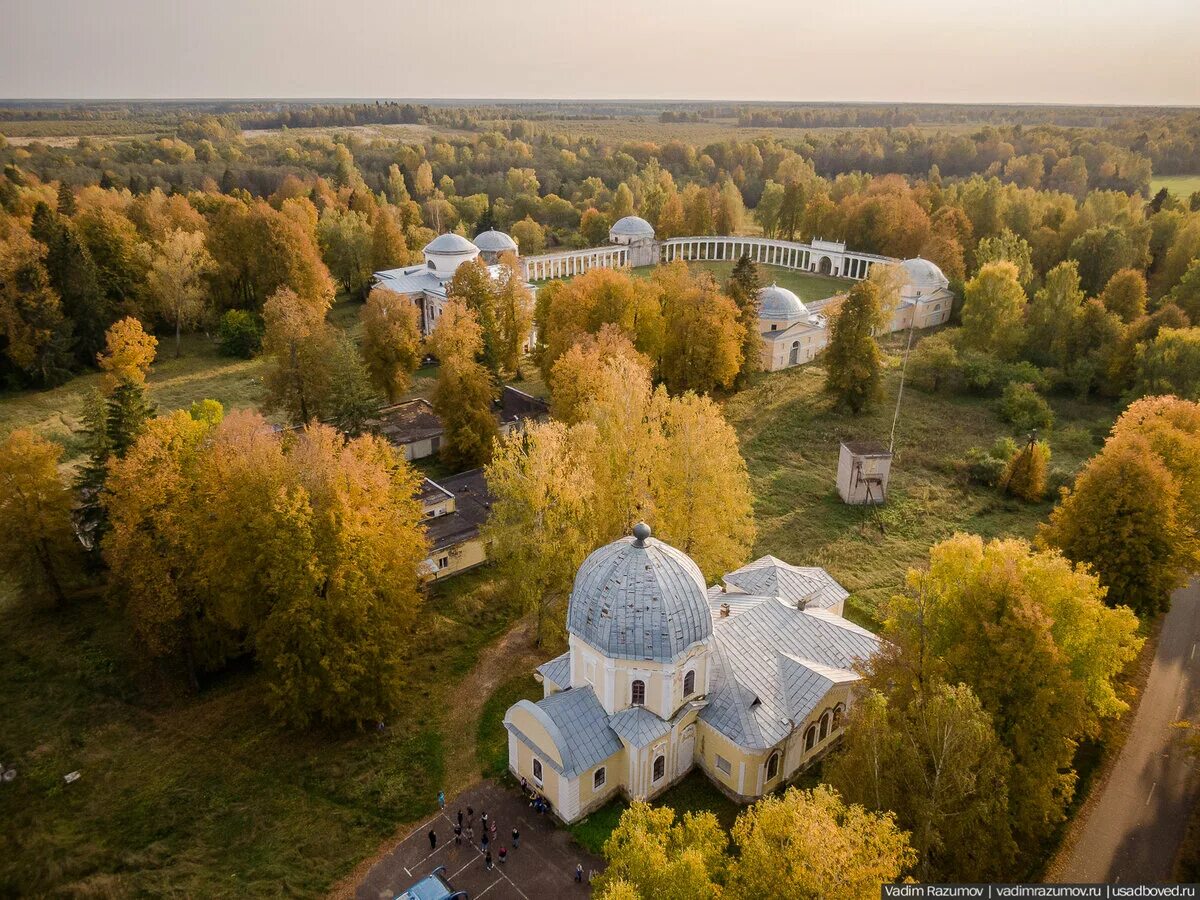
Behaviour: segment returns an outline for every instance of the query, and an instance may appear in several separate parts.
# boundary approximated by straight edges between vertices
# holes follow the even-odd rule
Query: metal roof
[[[833,684],[859,679],[852,667],[878,650],[878,640],[873,634],[824,609],[799,610],[779,599],[767,598],[725,619],[717,619],[712,646],[716,686],[700,717],[740,746],[759,750],[778,744],[793,728],[817,708]]]
[[[795,605],[803,601],[808,608],[829,608],[845,600],[850,594],[822,568],[793,566],[770,555],[766,555],[724,576],[724,583],[748,594],[781,598]],[[723,600],[728,600],[728,594]]]
[[[527,711],[546,729],[563,760],[561,768],[551,759],[544,760],[564,777],[574,777],[607,759],[622,749],[622,744],[608,724],[608,717],[592,690],[589,686],[561,691],[534,703],[527,700],[520,701],[509,710],[521,708]],[[519,730],[506,716],[504,724],[508,730],[537,752],[545,752]]]
[[[617,735],[634,748],[644,747],[653,741],[666,735],[671,731],[671,724],[643,707],[635,706],[617,712],[609,718],[609,726]]]
[[[596,550],[580,565],[569,601],[567,622],[568,630],[610,658],[669,661],[713,633],[703,574],[684,552],[647,536],[623,538]]]
[[[794,321],[800,321],[809,318],[808,309],[795,293],[776,284],[761,288],[758,294],[759,317],[763,319]]]
[[[495,252],[514,251],[518,249],[515,241],[510,235],[494,229],[490,229],[475,236],[473,243],[480,251]]]
[[[561,690],[570,686],[570,651],[567,652],[537,667],[537,671],[547,680]]]
[[[613,224],[610,230],[610,235],[654,237],[655,233],[652,225],[643,218],[631,215],[622,218]]]
[[[422,249],[427,254],[451,255],[475,252],[480,248],[463,236],[453,233],[444,233],[436,237]]]

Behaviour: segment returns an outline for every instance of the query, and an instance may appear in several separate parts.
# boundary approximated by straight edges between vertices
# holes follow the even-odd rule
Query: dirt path
[[[473,668],[445,699],[445,712],[440,725],[445,750],[444,769],[444,788],[448,806],[455,797],[481,780],[476,751],[476,731],[483,706],[499,684],[514,673],[531,670],[544,660],[546,653],[535,646],[536,626],[534,617],[529,615],[519,620],[498,639],[484,649]],[[409,822],[399,825],[394,833],[331,890],[330,898],[351,898],[369,871],[409,835],[415,823]]]
[[[500,683],[515,673],[530,671],[544,660],[545,652],[535,646],[536,624],[531,614],[521,619],[496,641],[486,648],[473,669],[454,690],[453,696],[448,703],[441,726],[445,751],[445,790],[447,801],[481,779],[476,752],[476,734],[482,707]]]

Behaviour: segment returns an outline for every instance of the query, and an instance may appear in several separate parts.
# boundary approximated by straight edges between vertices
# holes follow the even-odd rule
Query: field
[[[1200,192],[1200,175],[1165,175],[1161,176],[1154,176],[1151,180],[1151,196],[1164,187],[1171,193],[1182,200],[1187,200],[1194,192]]]
[[[20,772],[14,784],[1,786],[0,895],[54,893],[214,896],[323,895],[400,828],[432,809],[437,789],[475,771],[498,773],[504,769],[503,711],[518,697],[540,695],[523,657],[496,658],[497,639],[516,621],[486,567],[438,586],[412,664],[411,705],[384,732],[292,733],[270,726],[254,671],[232,671],[207,683],[195,698],[172,693],[129,643],[124,626],[99,596],[80,597],[64,612],[31,610],[0,587],[0,695],[6,697],[0,759]],[[818,365],[766,376],[724,404],[751,472],[758,531],[754,556],[769,552],[793,563],[823,565],[853,592],[848,614],[867,625],[876,620],[878,604],[901,586],[906,568],[923,563],[930,544],[959,530],[1030,537],[1051,505],[1015,503],[986,488],[961,484],[954,467],[970,446],[986,446],[1008,431],[989,400],[904,393],[888,506],[879,510],[845,507],[833,490],[839,439],[887,439],[898,382],[898,355],[891,348],[884,403],[858,418],[829,408]],[[257,402],[257,363],[220,358],[198,337],[178,362],[167,345],[150,378],[152,395],[164,410],[207,396],[235,406]],[[1057,426],[1047,434],[1057,466],[1072,469],[1099,447],[1116,407],[1054,398]],[[80,398],[97,376],[86,376],[54,391],[0,396],[0,427],[29,423],[66,441]],[[701,780],[689,778],[666,798],[680,809],[713,808],[725,819],[735,810]],[[597,812],[576,834],[586,844],[601,842],[621,811],[615,806]],[[488,649],[502,675],[479,691],[477,670]],[[354,308],[335,309],[335,322],[353,324]],[[461,713],[468,700],[479,707],[476,718]],[[73,770],[82,774],[72,785],[62,779]],[[422,373],[418,391],[432,376]]]
[[[753,388],[731,398],[725,405],[726,415],[737,431],[752,480],[758,536],[753,554],[772,554],[797,565],[822,565],[852,593],[850,604],[856,618],[869,623],[881,602],[902,585],[906,570],[927,558],[928,546],[958,531],[1031,538],[1039,521],[1046,519],[1052,503],[1028,504],[1004,497],[994,490],[961,482],[954,468],[971,446],[990,447],[998,437],[1014,433],[997,415],[993,401],[981,398],[933,396],[910,388],[905,391],[897,429],[888,503],[878,509],[845,506],[836,494],[835,479],[840,440],[888,440],[899,382],[899,355],[891,353],[885,380],[885,401],[859,417],[833,410],[822,390],[823,370],[815,364],[763,377]],[[1053,452],[1052,466],[1070,471],[1098,450],[1118,410],[1114,405],[1050,398],[1058,423],[1044,435]]]

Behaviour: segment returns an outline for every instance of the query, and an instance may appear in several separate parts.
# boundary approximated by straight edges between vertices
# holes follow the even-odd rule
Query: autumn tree
[[[1056,551],[1035,551],[1018,539],[984,541],[977,536],[957,535],[932,547],[928,572],[909,571],[906,593],[894,596],[886,608],[881,651],[870,663],[870,685],[886,690],[889,703],[910,704],[937,683],[968,686],[991,718],[996,735],[1013,760],[1008,774],[1009,822],[1018,847],[1036,847],[1062,820],[1074,790],[1075,775],[1071,767],[1078,741],[1096,734],[1102,720],[1120,714],[1128,707],[1117,691],[1114,678],[1138,652],[1137,619],[1127,607],[1106,608],[1104,585],[1085,568],[1078,568]]]
[[[103,554],[110,571],[109,592],[125,615],[140,645],[154,658],[178,657],[191,686],[196,687],[198,670],[224,660],[220,645],[204,616],[202,598],[197,591],[190,562],[193,530],[190,519],[194,504],[194,470],[202,451],[202,444],[216,423],[178,410],[167,417],[153,419],[124,458],[111,460],[104,497],[110,526],[103,540]]]
[[[591,403],[601,389],[604,379],[604,368],[608,361],[618,357],[628,359],[641,367],[648,377],[652,369],[651,361],[636,350],[629,338],[614,325],[604,324],[596,335],[585,334],[553,364],[549,381],[552,413],[555,419],[568,424],[575,424],[588,418]]]
[[[362,353],[375,386],[384,393],[389,403],[395,403],[409,387],[412,373],[420,366],[422,349],[418,307],[409,299],[395,292],[382,287],[375,287],[371,292],[361,312],[362,330]]]
[[[660,388],[655,397],[657,423],[662,435],[661,451],[651,473],[656,512],[654,527],[657,535],[695,559],[707,578],[714,580],[743,564],[755,537],[752,494],[745,462],[737,451],[738,437],[712,400],[689,392],[677,398],[668,398]]]
[[[1171,394],[1192,400],[1200,399],[1200,327],[1182,328],[1162,328],[1154,338],[1139,349],[1136,364],[1134,390],[1137,395]]]
[[[392,207],[386,205],[380,208],[372,228],[370,267],[374,272],[399,267],[409,261],[409,254],[404,234],[397,220]]]
[[[692,274],[683,262],[657,267],[651,277],[661,297],[664,339],[658,369],[663,382],[673,394],[689,390],[707,394],[719,388],[731,387],[741,368],[744,331],[737,307],[731,299],[720,292],[714,279],[706,273]]]
[[[177,358],[181,355],[181,333],[184,327],[195,325],[205,313],[208,288],[205,277],[215,269],[215,262],[204,246],[204,236],[200,231],[171,230],[151,251],[151,262],[148,274],[148,286],[161,315],[175,327],[175,354]]]
[[[497,422],[492,410],[494,387],[489,371],[475,359],[483,347],[482,331],[474,312],[458,301],[447,302],[430,338],[430,345],[440,362],[439,372],[432,399],[433,407],[446,432],[439,453],[446,464],[456,469],[466,469],[484,464],[492,458],[493,443],[497,434]]]
[[[26,429],[16,429],[0,443],[0,571],[29,595],[47,599],[57,607],[65,601],[64,583],[70,576],[76,560],[77,550],[72,523],[72,498],[58,471],[63,448]]]
[[[1074,261],[1064,261],[1047,272],[1043,285],[1035,294],[1027,309],[1027,356],[1036,362],[1064,367],[1069,361],[1068,353],[1072,329],[1084,301],[1084,294],[1080,287],[1077,265]]]
[[[826,358],[826,376],[825,389],[836,398],[837,402],[847,405],[856,415],[882,395],[882,355],[874,337],[874,330],[880,318],[879,294],[877,285],[868,280],[856,283],[850,290],[833,320]]]
[[[476,258],[465,262],[457,268],[447,287],[447,298],[461,302],[477,321],[482,342],[481,348],[474,355],[494,374],[499,374],[502,338],[500,332],[500,317],[498,308],[497,287],[482,259]]]
[[[739,815],[731,833],[737,852],[730,862],[726,890],[735,897],[781,897],[829,900],[871,900],[878,896],[881,884],[898,882],[917,859],[907,836],[890,812],[872,812],[857,804],[847,804],[834,789],[821,785],[811,790],[787,789],[782,795],[768,794]]]
[[[997,485],[1001,490],[1027,501],[1036,502],[1042,500],[1045,494],[1047,474],[1051,453],[1048,443],[1031,439],[1009,460]]]
[[[1009,262],[1017,268],[1017,279],[1023,289],[1027,289],[1031,284],[1034,274],[1031,245],[1023,238],[1006,228],[999,234],[993,237],[984,237],[979,240],[975,252],[976,275],[978,276],[988,264],[999,262]]]
[[[597,489],[592,473],[564,423],[535,424],[500,439],[484,474],[493,500],[483,534],[493,547],[498,573],[522,608],[535,613],[539,644],[546,645],[561,640],[566,603],[576,572],[596,542],[592,500]]]
[[[69,377],[71,363],[71,325],[63,315],[60,298],[52,285],[45,266],[46,249],[23,229],[14,225],[9,228],[7,236],[0,229],[0,346],[9,364],[26,381],[44,385],[55,385]]]
[[[763,286],[759,267],[751,257],[744,255],[735,263],[725,293],[733,300],[739,311],[739,320],[742,330],[742,361],[737,380],[738,387],[745,387],[751,376],[762,368],[762,338],[759,332],[759,293]]]
[[[1188,573],[1195,568],[1197,551],[1186,524],[1181,520],[1180,485],[1144,435],[1131,432],[1112,436],[1101,451],[1086,464],[1051,515],[1049,523],[1039,529],[1039,542],[1060,549],[1068,559],[1091,566],[1108,592],[1109,603],[1127,605],[1143,616],[1152,616],[1168,608],[1171,591],[1184,584]]]
[[[284,539],[276,542],[267,587],[274,602],[255,635],[255,651],[267,674],[268,702],[278,719],[297,726],[385,721],[404,703],[407,665],[404,654],[421,597],[419,568],[428,551],[417,492],[420,477],[381,438],[366,436],[348,441],[329,427],[317,426],[308,428],[288,455],[292,487],[274,501]]]
[[[1123,322],[1127,324],[1145,315],[1148,298],[1146,280],[1142,272],[1135,269],[1127,268],[1115,272],[1107,282],[1099,298],[1108,310],[1118,315]]]
[[[268,300],[264,308],[264,325],[263,353],[269,362],[263,379],[266,392],[264,408],[283,410],[293,424],[305,424],[318,417],[328,396],[331,378],[330,355],[332,336],[325,319],[327,307],[324,303],[302,298],[289,288],[280,288]]]
[[[1013,359],[1024,342],[1024,321],[1026,297],[1019,281],[1019,271],[1016,265],[1008,261],[986,263],[965,287],[962,315],[964,344],[973,349],[992,354],[1001,359]]]
[[[534,300],[521,275],[521,268],[515,255],[503,254],[500,261],[500,274],[495,293],[495,305],[497,324],[497,355],[501,371],[508,373],[519,379],[521,375],[521,357],[530,337],[533,317]]]
[[[686,813],[679,819],[671,808],[635,801],[622,815],[618,824],[604,844],[603,852],[608,865],[593,883],[598,897],[613,900],[622,896],[671,900],[692,900],[696,898],[714,898],[721,895],[719,879],[728,863],[726,835],[712,812]]]
[[[123,382],[139,385],[145,385],[147,375],[156,355],[157,339],[145,332],[140,321],[133,317],[126,317],[110,326],[106,334],[106,348],[98,357],[98,366],[106,373],[105,383],[110,389]]]
[[[844,750],[833,757],[826,771],[827,781],[848,800],[875,811],[893,811],[898,826],[908,832],[917,857],[915,874],[923,882],[977,882],[1006,877],[1017,852],[1008,817],[1008,772],[1011,761],[992,727],[992,720],[968,686],[923,682],[918,694],[889,699],[881,690],[870,689],[852,707],[845,731]]]

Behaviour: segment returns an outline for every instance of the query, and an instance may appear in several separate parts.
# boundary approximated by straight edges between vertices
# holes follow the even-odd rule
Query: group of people
[[[521,787],[523,794],[528,801],[530,807],[540,814],[546,813],[551,810],[551,805],[548,799],[543,796],[535,789],[530,786],[525,778],[521,777]]]
[[[485,869],[490,871],[495,867],[491,849],[497,838],[498,828],[496,821],[484,810],[480,817],[481,834],[479,848],[483,852]],[[465,816],[462,807],[458,810],[453,829],[456,845],[461,845],[464,833],[468,842],[474,845],[475,810],[468,804]],[[540,814],[550,810],[550,803],[528,784],[522,777],[521,786],[530,806]],[[514,851],[519,847],[520,835],[519,828],[515,824],[511,830],[511,844]],[[428,833],[431,854],[436,850],[438,841],[436,830],[431,827]],[[496,852],[500,863],[506,863],[509,849],[501,845]],[[583,868],[581,864],[577,864],[575,872],[575,882],[583,882]],[[445,793],[439,790],[437,798],[439,809],[445,809]]]

